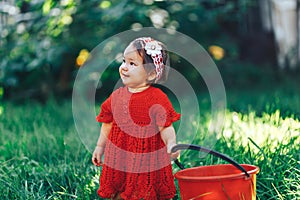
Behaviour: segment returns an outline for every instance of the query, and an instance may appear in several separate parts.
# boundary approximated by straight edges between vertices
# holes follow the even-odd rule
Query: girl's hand
[[[98,146],[97,145],[93,153],[92,160],[93,164],[96,166],[101,166],[102,164],[102,158],[104,151],[104,147]]]
[[[174,143],[170,143],[172,144],[167,144],[167,153],[171,155],[170,156],[172,160],[176,160],[179,156],[180,155],[180,151],[179,150],[173,153],[171,151],[173,147],[173,146],[177,145]]]

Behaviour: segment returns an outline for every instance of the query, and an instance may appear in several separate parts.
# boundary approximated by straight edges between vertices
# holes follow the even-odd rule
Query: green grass
[[[57,102],[52,100],[45,105],[34,103],[15,104],[8,102],[3,103],[0,116],[0,199],[99,199],[96,194],[100,172],[99,168],[92,166],[91,155],[81,143],[77,134],[72,117],[71,102]],[[228,155],[240,163],[254,164],[260,168],[260,172],[257,177],[257,199],[263,200],[268,199],[300,199],[300,154],[300,142],[299,135],[300,129],[299,114],[300,109],[299,105],[300,97],[299,93],[292,93],[284,89],[274,91],[257,90],[253,91],[227,91],[228,105],[223,131],[217,135],[213,149]],[[224,163],[220,160],[208,156],[203,158],[194,152],[184,152],[179,159],[188,167],[211,164]],[[210,120],[208,100],[204,97],[201,103],[202,114],[199,133],[192,143],[201,144],[204,136],[200,134],[208,131],[208,124]],[[178,169],[174,164],[174,174]]]
[[[36,103],[26,103],[22,105],[16,105],[9,103],[5,103],[3,112],[0,116],[1,123],[0,128],[1,135],[0,140],[0,199],[93,199],[97,198],[96,191],[98,184],[99,170],[91,165],[91,157],[78,138],[73,122],[72,116],[71,103],[58,104],[53,101],[43,106]]]
[[[257,176],[257,199],[300,199],[300,153],[300,138],[299,136],[300,124],[298,119],[288,117],[284,118],[280,117],[279,111],[271,114],[264,113],[262,117],[258,116],[253,112],[247,114],[243,114],[228,111],[226,115],[226,120],[223,131],[217,138],[218,138],[213,148],[218,151],[227,155],[240,163],[250,164],[260,167],[260,172]],[[182,163],[186,163],[188,167],[206,165],[211,165],[225,162],[219,159],[213,158],[209,156],[203,158],[198,152],[191,152],[187,151],[182,155],[180,159]],[[203,144],[201,139],[197,139],[192,142],[198,144]]]
[[[221,133],[209,135],[205,137],[202,133],[209,133],[208,125],[211,120],[207,114],[210,110],[205,110],[203,116],[200,117],[201,123],[198,134],[192,143],[202,145],[211,145],[213,149],[227,155],[240,163],[251,164],[259,167],[260,171],[257,177],[257,199],[261,200],[270,199],[292,199],[290,200],[300,199],[300,124],[299,120],[300,102],[300,93],[292,93],[286,89],[280,89],[271,91],[259,89],[239,91],[227,91],[228,108],[225,115],[225,121]],[[217,158],[210,156],[203,157],[203,154],[187,150],[181,154],[180,160],[187,168],[195,166],[219,164],[225,162]],[[204,98],[201,108],[208,108],[207,102]],[[174,171],[180,170],[175,166]]]

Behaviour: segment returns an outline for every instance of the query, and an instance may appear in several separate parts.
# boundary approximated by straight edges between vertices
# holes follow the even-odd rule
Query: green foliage
[[[18,0],[16,5],[20,11],[10,16],[8,22],[1,32],[0,49],[0,85],[10,91],[5,94],[10,97],[21,98],[42,95],[46,98],[54,91],[64,91],[70,89],[76,72],[76,58],[81,49],[91,50],[102,41],[113,35],[132,28],[146,27],[153,26],[159,28],[168,28],[172,30],[177,30],[192,37],[205,47],[214,43],[221,38],[226,38],[226,34],[221,32],[227,22],[233,23],[236,28],[242,23],[243,18],[249,7],[256,4],[249,0],[233,0],[223,1],[193,0],[188,2],[158,1],[143,1],[139,0],[131,1],[103,1],[99,0],[89,1],[72,0],[60,1],[49,0],[25,1]],[[5,16],[9,13],[1,13]]]

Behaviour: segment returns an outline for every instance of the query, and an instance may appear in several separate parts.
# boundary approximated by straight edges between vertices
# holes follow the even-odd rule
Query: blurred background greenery
[[[0,26],[1,30],[0,39],[0,93],[5,99],[22,100],[30,98],[45,101],[51,96],[62,97],[70,95],[77,70],[83,64],[91,50],[104,40],[113,35],[133,28],[150,27],[165,28],[178,31],[191,37],[204,47],[213,57],[222,74],[226,87],[238,86],[247,87],[271,81],[275,83],[282,74],[287,75],[284,71],[277,72],[274,35],[263,30],[257,0],[191,0],[186,2],[182,1],[160,1],[148,0],[120,1],[114,0],[108,1],[94,0],[90,1],[70,0],[48,0],[44,1],[38,0],[17,0],[13,1],[1,1],[0,17]],[[174,62],[171,66],[180,71],[185,71],[179,68],[180,62]],[[185,72],[190,80],[196,79],[193,73]]]

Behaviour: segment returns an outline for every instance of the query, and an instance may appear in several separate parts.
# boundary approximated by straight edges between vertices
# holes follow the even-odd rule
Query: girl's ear
[[[154,82],[156,78],[156,72],[157,71],[153,70],[148,74],[148,82]]]

